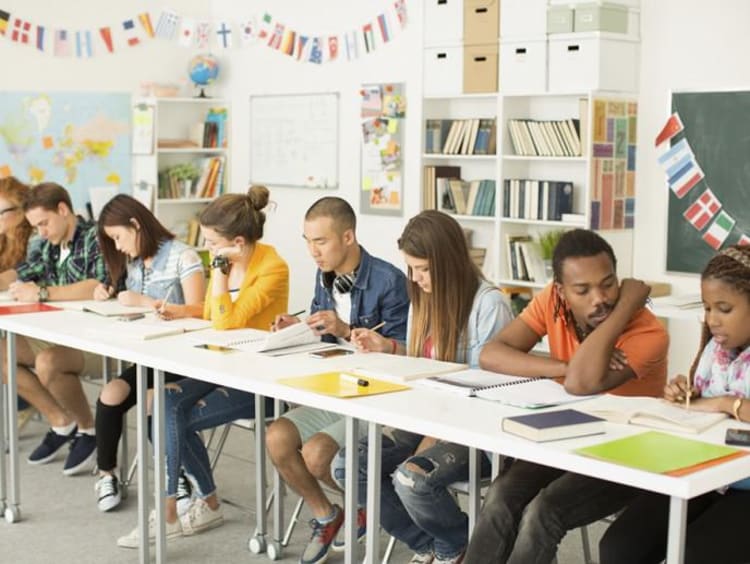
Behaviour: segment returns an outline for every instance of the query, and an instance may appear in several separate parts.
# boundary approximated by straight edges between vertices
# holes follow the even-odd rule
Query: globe
[[[195,56],[189,61],[188,68],[188,73],[191,80],[196,86],[202,88],[198,97],[203,98],[207,97],[204,92],[204,88],[212,83],[217,79],[219,71],[219,63],[217,58],[210,54],[200,54]]]

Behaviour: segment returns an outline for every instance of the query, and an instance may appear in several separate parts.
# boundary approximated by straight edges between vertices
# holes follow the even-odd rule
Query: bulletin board
[[[401,216],[403,212],[403,168],[404,124],[406,116],[406,99],[404,93],[404,83],[364,84],[360,91],[360,111],[361,125],[360,138],[361,160],[360,189],[360,213]]]
[[[250,97],[250,176],[252,183],[276,186],[334,189],[338,188],[339,95],[335,93],[257,95]]]

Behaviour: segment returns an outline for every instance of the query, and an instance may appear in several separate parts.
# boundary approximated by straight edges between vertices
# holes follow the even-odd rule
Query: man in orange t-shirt
[[[567,392],[584,395],[610,391],[621,394],[660,396],[666,380],[667,333],[659,321],[644,306],[651,288],[639,280],[626,279],[619,283],[616,274],[616,259],[610,245],[593,231],[575,229],[564,234],[554,251],[553,261],[554,281],[533,299],[521,315],[502,330],[483,349],[479,362],[484,369],[522,376],[562,378]],[[490,486],[466,553],[464,564],[480,564],[500,562],[519,564],[551,562],[566,532],[610,515],[625,506],[639,491],[633,488],[519,460]],[[550,358],[529,354],[532,348],[544,335],[548,335]]]

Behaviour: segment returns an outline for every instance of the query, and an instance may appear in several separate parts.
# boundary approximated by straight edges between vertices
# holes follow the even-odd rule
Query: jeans
[[[493,481],[486,495],[482,510],[475,527],[464,560],[464,564],[510,563],[515,564],[548,564],[555,557],[559,543],[568,531],[593,522],[618,511],[637,495],[638,489],[523,461],[516,460],[505,474]]]
[[[391,436],[382,436],[381,481],[380,495],[381,509],[381,525],[387,532],[419,553],[434,552],[437,557],[447,559],[455,557],[463,551],[468,541],[468,517],[460,508],[447,488],[453,482],[468,480],[469,449],[464,446],[440,441],[416,455],[412,455],[424,436],[398,430],[389,430]],[[358,494],[361,506],[366,499],[367,473],[367,438],[359,442],[359,473]],[[332,463],[333,478],[340,486],[344,486],[344,471],[345,449],[341,449]],[[482,475],[489,475],[490,465],[487,457],[482,457]],[[406,467],[410,464],[419,467],[421,471]]]
[[[167,496],[172,497],[176,496],[181,465],[196,484],[199,496],[205,498],[216,491],[207,450],[198,432],[243,418],[255,418],[255,398],[253,394],[202,381],[186,378],[165,389],[166,454],[167,462]],[[273,412],[273,398],[266,398],[265,402],[267,415]]]

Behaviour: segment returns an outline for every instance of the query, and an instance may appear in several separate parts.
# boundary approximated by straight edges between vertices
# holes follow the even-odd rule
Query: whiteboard
[[[334,93],[315,94],[263,95],[250,97],[250,168],[251,182],[273,186],[288,186],[332,189],[338,187],[338,94]]]

